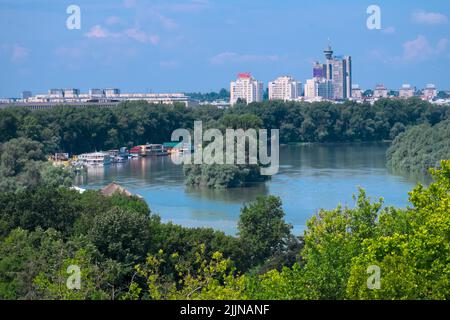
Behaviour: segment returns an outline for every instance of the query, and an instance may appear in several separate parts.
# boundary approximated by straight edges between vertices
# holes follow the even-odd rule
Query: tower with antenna
[[[328,39],[328,44],[327,48],[323,51],[327,60],[331,60],[333,56],[333,51],[330,44],[330,39]]]

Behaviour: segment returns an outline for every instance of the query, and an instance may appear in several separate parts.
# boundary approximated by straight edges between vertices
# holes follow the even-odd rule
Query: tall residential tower
[[[250,73],[238,73],[238,80],[230,82],[230,104],[232,105],[236,104],[240,100],[247,102],[245,103],[259,102],[263,101],[263,83],[253,78]]]
[[[333,51],[330,45],[324,51],[326,61],[324,69],[326,70],[325,75],[326,79],[331,81],[333,85],[333,99],[338,100],[342,100],[350,98],[352,95],[352,61],[350,56],[333,56]]]

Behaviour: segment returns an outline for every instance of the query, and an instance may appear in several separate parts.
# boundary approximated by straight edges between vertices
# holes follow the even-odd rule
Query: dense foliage
[[[146,280],[143,288],[134,283],[130,286],[130,298],[197,299],[378,299],[450,299],[450,260],[448,255],[450,244],[450,161],[442,161],[442,170],[432,170],[435,181],[428,188],[418,185],[410,194],[410,202],[414,205],[410,209],[382,208],[382,201],[371,203],[362,189],[356,201],[356,207],[352,209],[339,207],[334,210],[322,210],[310,220],[304,238],[304,247],[301,251],[302,260],[291,267],[285,266],[281,271],[276,269],[260,274],[243,274],[234,269],[228,259],[224,259],[219,252],[214,253],[211,259],[205,259],[201,249],[197,256],[198,272],[194,275],[186,271],[180,266],[179,270],[182,277],[179,287],[174,283],[161,281],[160,264],[164,262],[157,256],[149,256],[144,266],[140,265],[136,268]],[[379,277],[373,277],[374,271],[379,273]]]
[[[226,101],[230,99],[230,92],[223,88],[218,92],[200,93],[201,92],[190,93],[186,93],[187,96],[193,99],[198,100],[204,102],[211,102],[217,100],[224,100]]]
[[[312,104],[271,102],[237,106],[228,110],[205,107],[187,109],[183,106],[150,105],[143,102],[125,103],[116,108],[94,109],[56,108],[52,110],[30,111],[23,109],[0,110],[0,247],[0,299],[450,299],[450,161],[443,161],[437,170],[432,171],[435,181],[428,188],[418,185],[410,194],[411,208],[401,209],[382,206],[382,200],[372,203],[361,189],[354,208],[338,207],[333,210],[322,210],[311,218],[302,237],[294,236],[286,222],[280,199],[272,196],[262,197],[242,208],[236,237],[206,228],[186,228],[161,221],[141,198],[117,194],[107,198],[96,191],[77,192],[66,187],[73,181],[70,172],[49,165],[45,160],[47,154],[56,151],[80,152],[148,142],[166,141],[175,128],[192,128],[193,120],[204,120],[204,128],[281,128],[281,141],[369,141],[396,138],[389,159],[420,155],[419,163],[436,167],[436,159],[447,158],[449,123],[449,109],[412,99],[403,101],[381,100],[373,105],[316,103]],[[195,184],[213,183],[221,186],[241,180],[240,172],[200,166],[186,170],[200,170],[192,178]],[[81,289],[69,289],[66,285],[69,267],[76,265],[81,269]],[[369,289],[369,269],[374,266],[382,272],[379,289]]]
[[[184,165],[183,170],[184,171],[186,184],[189,186],[203,187],[219,189],[241,187],[246,187],[253,183],[266,181],[270,176],[260,175],[260,167],[256,165],[247,165],[205,164],[198,165],[194,164],[191,165]]]
[[[37,186],[72,186],[73,174],[68,170],[58,167],[52,166],[46,159],[42,149],[43,147],[41,143],[25,138],[17,138],[0,145],[0,191],[12,191],[23,188]]]
[[[450,108],[443,106],[435,106],[418,99],[400,100],[385,100],[381,99],[373,105],[350,102],[335,104],[329,102],[311,103],[268,101],[246,105],[240,105],[224,110],[209,106],[201,106],[193,108],[187,108],[182,105],[156,105],[143,102],[125,102],[114,108],[80,108],[60,107],[52,109],[31,111],[21,108],[11,108],[0,110],[0,143],[19,137],[29,138],[43,144],[45,154],[61,151],[77,153],[108,149],[145,143],[158,143],[170,140],[171,134],[175,129],[182,128],[192,129],[194,120],[202,120],[205,127],[219,128],[237,117],[252,115],[261,128],[270,129],[280,129],[280,142],[305,142],[376,141],[391,139],[411,125],[427,123],[433,125],[450,117]]]
[[[450,159],[450,119],[439,123],[433,126],[427,125],[414,126],[398,136],[390,147],[387,152],[388,165],[392,167],[412,172],[416,171],[426,172],[428,168],[435,168],[439,167],[440,160],[445,159]]]
[[[382,208],[382,200],[372,203],[361,189],[354,208],[340,207],[333,210],[322,210],[309,220],[303,239],[295,239],[290,231],[291,227],[285,223],[280,199],[271,196],[259,198],[242,209],[238,237],[233,237],[208,229],[189,229],[160,222],[158,216],[151,214],[145,202],[138,198],[117,194],[106,198],[96,191],[87,191],[83,194],[64,188],[32,188],[0,194],[0,298],[7,299],[450,299],[450,262],[448,254],[450,245],[450,161],[443,161],[440,170],[432,171],[435,181],[428,188],[418,185],[410,194],[411,209]],[[68,278],[67,268],[72,265],[80,266],[82,272],[80,289],[69,289],[65,284]],[[380,287],[371,288],[371,267],[380,269]]]

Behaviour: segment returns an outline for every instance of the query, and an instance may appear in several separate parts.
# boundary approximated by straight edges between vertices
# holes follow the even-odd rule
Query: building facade
[[[332,82],[333,86],[333,100],[342,100],[351,98],[352,94],[352,61],[350,56],[333,56],[333,50],[329,45],[324,51],[326,62],[324,66],[325,74],[326,79]],[[319,65],[316,64],[314,67],[314,73],[319,72]]]
[[[377,84],[374,89],[373,92],[373,98],[387,98],[388,96],[388,89],[382,84]]]
[[[363,92],[359,85],[355,84],[356,85],[352,85],[352,92],[351,97],[354,99],[359,100],[363,98]]]
[[[415,91],[416,91],[415,87],[414,87],[409,84],[403,84],[399,91],[399,97],[401,98],[405,98],[405,99],[413,97],[415,95]]]
[[[236,104],[239,100],[244,101],[248,104],[254,102],[259,102],[263,101],[263,93],[264,87],[263,83],[253,78],[250,73],[239,73],[237,80],[230,83],[230,104],[232,105]]]
[[[332,81],[322,78],[307,79],[305,86],[304,95],[306,100],[317,100],[318,98],[322,99],[331,100],[334,98],[334,94],[333,85]]]
[[[427,84],[425,88],[423,90],[422,95],[423,99],[430,100],[432,100],[437,97],[437,89],[435,85],[433,84]]]
[[[301,82],[295,80],[289,76],[282,76],[273,81],[268,83],[268,94],[270,100],[279,100],[288,101],[297,100],[302,94],[302,86]]]

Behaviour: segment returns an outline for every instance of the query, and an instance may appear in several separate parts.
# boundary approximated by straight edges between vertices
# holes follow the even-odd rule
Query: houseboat
[[[132,148],[131,148],[129,152],[129,156],[133,158],[136,158],[142,155],[142,147],[140,146],[136,146]]]
[[[146,144],[143,149],[145,156],[163,156],[168,155],[168,153],[164,148],[162,144]]]
[[[78,160],[87,166],[98,167],[102,167],[110,164],[111,162],[111,158],[109,154],[110,153],[98,152],[93,152],[95,153],[90,153],[82,154],[78,156]]]
[[[163,144],[164,149],[169,153],[187,153],[189,150],[192,154],[193,150],[193,146],[192,145],[188,143],[178,142],[167,142]]]

